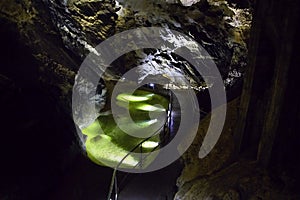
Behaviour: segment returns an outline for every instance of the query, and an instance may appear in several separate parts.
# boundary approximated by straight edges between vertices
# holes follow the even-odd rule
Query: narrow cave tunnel
[[[300,199],[298,187],[300,183],[299,139],[299,91],[297,81],[299,57],[299,15],[300,3],[296,1],[228,0],[90,0],[1,0],[0,5],[0,19],[1,63],[0,74],[2,142],[1,146],[0,199],[7,200],[44,199],[101,200],[110,199],[130,200],[233,199]],[[108,58],[127,49],[131,49],[106,64]],[[115,37],[114,46],[100,46]],[[122,36],[127,30],[139,30]],[[134,92],[129,90],[132,85],[136,87]],[[118,84],[125,84],[117,91]],[[222,90],[216,90],[221,82]],[[143,45],[147,48],[138,48]]]

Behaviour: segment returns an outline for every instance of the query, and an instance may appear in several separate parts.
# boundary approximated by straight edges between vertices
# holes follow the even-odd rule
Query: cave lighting
[[[138,105],[136,108],[137,110],[148,111],[158,111],[163,112],[167,110],[164,108],[159,107],[150,105],[148,104],[140,104],[142,105]]]
[[[154,148],[158,146],[160,144],[158,142],[150,141],[144,141],[146,142],[142,143],[142,147],[145,148]]]
[[[129,102],[127,101],[134,102],[139,102],[146,101],[150,99],[151,99],[154,94],[150,94],[142,96],[138,96],[127,94],[120,94],[117,96],[117,100],[122,101],[124,101]]]
[[[154,83],[150,83],[149,85],[153,90],[155,85]]]

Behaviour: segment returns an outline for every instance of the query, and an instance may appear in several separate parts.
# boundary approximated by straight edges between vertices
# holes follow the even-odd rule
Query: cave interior
[[[177,200],[186,199],[209,200],[300,199],[300,163],[299,159],[300,135],[300,91],[297,84],[299,67],[300,2],[294,0],[101,0],[0,0],[0,22],[1,60],[0,77],[1,143],[0,200],[38,200],[42,199],[87,200],[117,199],[124,200]],[[86,78],[78,74],[91,73],[80,69],[90,54],[97,55],[97,46],[112,36],[143,27],[142,34],[149,35],[151,27],[159,27],[163,43],[147,40],[148,48],[135,48],[143,38],[130,32],[127,38],[117,37],[120,46],[112,51],[122,52],[126,45],[132,50],[114,59],[97,83],[85,87]],[[127,168],[139,166],[147,170],[160,155],[151,152],[169,146],[180,130],[180,124],[187,116],[191,125],[197,119],[195,134],[186,149],[174,148],[174,154],[180,154],[177,159],[156,170],[145,173],[130,173],[110,166]],[[177,47],[183,48],[183,55],[193,52],[196,43],[203,47],[219,73],[225,94],[225,102],[211,100],[211,91],[215,86],[214,78],[203,77],[193,63],[176,53]],[[220,135],[207,155],[200,159],[199,152],[203,144],[212,121],[219,116],[226,107],[226,114]],[[141,84],[133,94],[128,94],[125,90],[115,95],[114,88],[119,80],[126,80],[121,76],[137,68],[132,78]],[[120,124],[127,130],[140,133],[136,127],[146,130],[159,130],[159,134],[147,135],[146,139],[137,138],[120,128]],[[194,104],[186,90],[193,92],[198,108],[184,113],[184,104]],[[122,117],[119,125],[114,115],[117,108],[124,113],[127,108],[130,117]],[[78,103],[73,95],[78,93],[81,101],[85,101],[93,106]],[[141,162],[139,156],[142,152],[151,154]],[[184,34],[189,41],[177,36],[171,30]],[[194,126],[184,128],[186,134],[194,131]],[[102,53],[109,56],[114,53],[108,48]],[[132,37],[134,42],[129,44],[123,43]],[[150,48],[154,43],[161,48]],[[166,48],[166,44],[171,44],[172,48]]]

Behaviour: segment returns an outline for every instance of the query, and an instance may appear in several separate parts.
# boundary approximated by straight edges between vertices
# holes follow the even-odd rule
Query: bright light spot
[[[158,142],[150,141],[144,141],[146,142],[142,143],[142,147],[145,148],[154,148],[158,146],[160,144]]]
[[[135,102],[139,102],[146,101],[150,99],[151,99],[152,96],[150,95],[142,96],[138,96],[127,94],[120,94],[117,96],[117,100],[124,101],[129,102],[127,101]]]
[[[149,84],[150,87],[154,87],[154,84],[152,83]]]
[[[161,107],[158,107],[147,104],[143,104],[138,106],[137,105],[136,109],[146,111],[162,111],[160,112],[166,111],[166,109]]]

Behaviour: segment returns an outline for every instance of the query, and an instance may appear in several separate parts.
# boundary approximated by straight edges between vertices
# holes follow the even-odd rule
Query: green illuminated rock
[[[126,133],[117,126],[112,114],[100,115],[95,122],[82,130],[82,133],[87,136],[85,143],[87,155],[94,163],[101,165],[106,165],[115,166],[135,147],[145,139],[143,138],[134,137]],[[128,104],[129,111],[133,121],[123,117],[119,122],[124,126],[128,126],[128,130],[132,127],[139,127],[142,129],[138,130],[131,128],[135,131],[141,131],[144,128],[153,126],[153,133],[157,131],[154,125],[158,123],[164,123],[157,119],[151,119],[149,116],[150,112],[166,112],[168,105],[168,100],[163,96],[145,91],[137,90],[133,95],[125,94],[119,94],[116,99],[118,106],[125,108],[127,107],[123,103]],[[144,152],[150,152],[159,145],[159,134],[156,134],[134,151],[135,153]],[[134,167],[140,164],[140,156],[133,155],[129,155],[122,163],[121,167]],[[143,161],[143,166],[150,164],[157,154],[152,152],[151,155],[147,157],[147,160]],[[132,122],[134,122],[136,126],[133,126]]]

